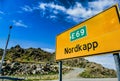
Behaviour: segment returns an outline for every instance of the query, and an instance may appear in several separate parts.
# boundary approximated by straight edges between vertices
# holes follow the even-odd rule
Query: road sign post
[[[120,81],[120,60],[119,53],[115,53],[113,54],[114,58],[116,67],[117,73],[118,81]]]
[[[62,81],[62,61],[59,61],[59,81]]]

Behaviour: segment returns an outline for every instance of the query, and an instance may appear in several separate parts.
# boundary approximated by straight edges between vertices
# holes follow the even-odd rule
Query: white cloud
[[[54,13],[51,13],[57,16],[58,14],[64,16],[65,16],[65,20],[69,21],[80,22],[88,18],[89,18],[94,15],[98,13],[106,8],[110,7],[111,6],[117,2],[114,0],[109,1],[111,0],[94,0],[96,1],[88,2],[88,8],[84,7],[81,3],[77,2],[76,3],[73,7],[67,8],[63,7],[65,6],[54,4],[56,3],[40,3],[39,5],[39,9],[43,10],[43,12],[42,10],[43,14],[48,13],[48,11],[52,12]],[[53,17],[48,17],[51,18]],[[47,11],[45,11],[46,9]],[[51,16],[50,14],[49,16]]]
[[[27,5],[26,4],[23,8],[22,6],[22,10],[26,11],[27,12],[32,12],[34,9]]]
[[[58,14],[59,12],[56,10],[53,11],[54,14]]]
[[[2,11],[0,11],[0,14],[4,14],[4,12]]]
[[[82,6],[80,2],[79,4],[78,1],[75,6],[72,8],[70,8],[66,10],[66,14],[68,14],[70,16],[66,18],[70,18],[69,19],[71,18],[73,21],[77,22],[81,22],[80,21],[82,17],[83,20],[92,16],[93,14],[94,16],[94,14],[91,9],[87,9]]]
[[[99,1],[89,2],[90,8],[97,9],[95,10],[100,11],[104,10],[105,7],[115,4],[117,2],[114,0],[109,1],[111,0],[97,0]]]
[[[113,5],[114,3],[115,5],[115,1],[114,0],[108,1],[110,0],[97,0],[99,1],[89,2],[88,3],[88,8],[85,8],[84,5],[83,7],[81,3],[76,2],[76,3],[73,8],[66,9],[66,14],[70,15],[69,16],[69,20],[71,16],[71,18],[72,20],[76,22],[80,22],[82,18],[84,20],[89,18],[98,13],[102,11],[106,8],[108,8],[108,7]]]
[[[44,10],[46,9],[44,8],[48,5],[45,3],[40,3],[39,8],[40,8]]]
[[[42,12],[46,12],[44,11],[47,10],[49,7],[49,11],[51,10],[54,12],[52,13],[56,15],[62,13],[63,15],[67,15],[66,18],[67,22],[69,20],[74,20],[72,21],[76,22],[80,21],[80,18],[86,18],[90,16],[92,14],[93,14],[91,10],[91,9],[86,10],[81,4],[81,3],[76,2],[76,6],[75,4],[74,7],[68,8],[68,9],[63,6],[52,3],[40,3],[39,8],[43,10],[45,10]],[[50,16],[49,18],[51,18]],[[62,12],[59,12],[60,11]]]
[[[41,49],[51,53],[55,52],[55,50],[53,49],[47,48],[43,48]]]
[[[40,3],[39,6],[39,8],[45,10],[47,8],[59,10],[64,11],[66,10],[64,6],[59,5],[52,3]]]
[[[14,26],[17,26],[27,28],[28,26],[21,21],[23,20],[17,20],[19,21],[14,20],[12,21]]]
[[[68,8],[64,7],[66,6],[55,4],[54,2],[46,3],[41,2],[38,6],[31,7],[31,6],[26,5],[23,7],[22,8],[23,11],[29,12],[33,12],[35,10],[40,10],[40,15],[47,18],[54,19],[59,18],[59,16],[62,16],[64,19],[65,20],[68,22],[76,22],[76,23],[84,21],[84,20],[89,18],[98,13],[104,10],[104,9],[109,7],[116,3],[118,1],[112,0],[94,0],[96,1],[88,2],[88,7],[83,6],[80,2],[77,2],[73,5]]]
[[[114,59],[113,54],[108,54],[106,55],[93,56],[87,57],[84,58],[90,61],[95,62],[101,64],[105,67],[112,69],[116,69]]]
[[[62,6],[54,4],[55,3],[50,3],[52,4],[48,4],[48,6],[54,9],[64,11],[66,10],[66,8]]]
[[[55,19],[58,18],[54,15],[51,15],[50,17],[51,19]]]

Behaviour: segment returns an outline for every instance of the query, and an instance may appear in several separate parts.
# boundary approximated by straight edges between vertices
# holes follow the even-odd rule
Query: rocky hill
[[[64,64],[69,66],[74,67],[84,68],[85,69],[84,72],[81,73],[80,72],[79,77],[88,78],[111,78],[109,77],[114,78],[116,77],[116,71],[112,69],[109,69],[104,67],[100,64],[98,64],[94,62],[90,62],[87,60],[83,58],[74,58],[76,59],[72,59],[66,60],[65,59]]]
[[[11,47],[11,48],[7,50],[7,54],[5,58],[5,60],[13,61],[26,62],[43,62],[54,61],[54,54],[52,54],[43,50],[40,48],[32,48],[24,49],[19,46],[21,45],[16,45],[15,47]],[[3,53],[3,49],[0,49],[0,59]]]
[[[28,75],[31,74],[29,75],[38,74],[57,74],[58,72],[58,65],[55,61],[54,59],[55,55],[55,53],[52,54],[43,50],[40,48],[31,48],[25,49],[20,47],[20,45],[16,45],[16,46],[11,48],[7,50],[7,54],[5,59],[6,61],[3,66],[2,69],[3,73],[1,74],[6,75],[15,75],[22,74],[20,75],[24,74]],[[90,78],[105,78],[109,77],[113,78],[116,77],[116,73],[115,70],[110,69],[106,68],[99,64],[93,62],[89,62],[89,61],[83,58],[73,58],[75,59],[64,60],[63,63],[66,66],[72,67],[83,68],[85,69],[83,73],[81,73],[78,75],[79,77]],[[72,69],[70,68],[63,68],[63,71],[64,73],[69,71]],[[0,57],[1,57],[3,53],[3,49],[0,49]]]

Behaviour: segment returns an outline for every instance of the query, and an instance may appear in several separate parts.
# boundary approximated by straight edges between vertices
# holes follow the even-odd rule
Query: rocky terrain
[[[84,72],[80,73],[79,76],[79,77],[88,78],[113,78],[117,77],[116,74],[115,70],[106,68],[104,67],[100,64],[98,64],[94,62],[90,62],[87,60],[83,58],[73,58],[75,59],[71,59],[63,61],[65,65],[72,66],[70,67],[75,67],[84,68],[85,69]]]
[[[54,58],[55,57],[55,53],[50,53],[45,51],[40,48],[31,48],[25,49],[20,47],[20,45],[16,45],[16,46],[11,48],[7,50],[7,54],[5,59],[5,63],[3,65],[2,70],[2,74],[5,75],[46,75],[51,74],[49,75],[58,74],[58,65]],[[84,68],[84,72],[83,70],[82,73],[76,73],[78,74],[77,77],[90,78],[112,78],[116,77],[116,73],[115,70],[110,69],[106,68],[99,64],[93,62],[89,62],[89,61],[83,58],[75,58],[73,59],[64,60],[63,62],[64,67],[65,66],[63,69],[63,73],[67,73],[72,70],[74,70],[75,67],[80,68]],[[0,49],[0,57],[1,57],[3,53],[3,49]]]
[[[21,45],[16,45],[15,47],[11,47],[11,48],[7,50],[7,54],[5,60],[13,61],[28,62],[45,62],[54,61],[54,54],[52,54],[43,50],[40,48],[31,48],[33,47],[26,49],[24,49],[19,46]],[[3,49],[0,49],[0,59],[3,53]]]
[[[42,75],[53,74],[57,74],[58,72],[58,66],[54,63],[55,64],[51,63],[45,63],[47,64],[43,63],[38,64],[32,63],[26,63],[12,62],[6,61],[3,66],[2,69],[2,75],[32,75],[37,74]],[[67,72],[72,69],[70,68],[63,68],[63,73]]]

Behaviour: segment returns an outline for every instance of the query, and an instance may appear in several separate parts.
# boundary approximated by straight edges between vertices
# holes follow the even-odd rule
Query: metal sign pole
[[[62,81],[62,61],[59,61],[59,81]]]
[[[113,54],[116,66],[117,73],[118,81],[120,81],[120,60],[119,53],[115,53]],[[120,3],[119,5],[120,1],[120,0],[116,0],[118,4],[118,6],[120,11]]]
[[[2,67],[6,53],[7,47],[9,42],[11,29],[12,29],[12,26],[10,26],[9,30],[8,37],[5,48],[3,54],[0,66],[0,73],[2,76],[2,70],[1,72],[2,68]]]
[[[119,53],[115,53],[113,54],[116,66],[117,72],[118,81],[120,81],[120,60]]]

